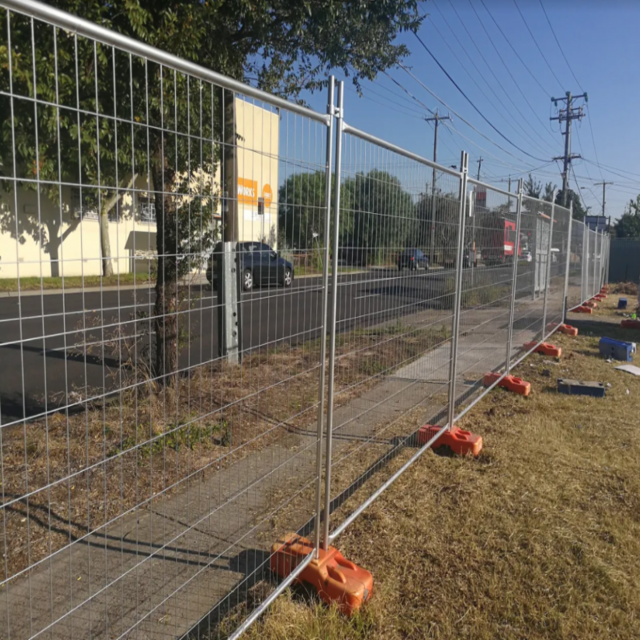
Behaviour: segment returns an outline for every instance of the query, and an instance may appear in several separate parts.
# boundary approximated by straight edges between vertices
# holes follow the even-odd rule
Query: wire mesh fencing
[[[0,178],[0,276],[16,290],[0,301],[0,465],[2,553],[0,636],[10,638],[237,637],[289,582],[274,573],[274,543],[292,531],[309,539],[308,551],[288,578],[292,579],[434,441],[417,437],[424,423],[447,429],[486,392],[486,373],[502,375],[563,320],[565,299],[575,306],[595,295],[606,277],[607,238],[572,220],[569,210],[468,179],[466,153],[458,170],[441,166],[345,124],[342,85],[337,99],[330,79],[327,115],[314,112],[36,2],[3,0],[0,18],[0,111],[3,121]]]

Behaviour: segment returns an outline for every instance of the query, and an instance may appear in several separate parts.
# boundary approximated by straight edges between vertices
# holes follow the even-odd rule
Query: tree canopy
[[[626,205],[624,213],[619,220],[615,223],[614,228],[616,237],[640,237],[640,195],[638,195],[635,200],[630,200],[628,204]]]
[[[213,179],[221,163],[221,139],[229,150],[235,139],[235,131],[223,130],[221,113],[227,114],[228,92],[138,58],[35,21],[33,52],[30,20],[11,12],[11,51],[7,41],[7,13],[0,14],[0,82],[5,95],[0,101],[1,171],[6,176],[17,165],[16,185],[26,186],[36,181],[79,181],[92,187],[85,190],[106,216],[113,193],[126,188],[134,175],[144,175],[155,203],[158,259],[155,312],[157,376],[169,374],[177,370],[177,281],[213,244],[211,219],[223,187]],[[298,100],[302,91],[325,87],[329,70],[339,70],[357,85],[400,62],[409,50],[395,39],[403,31],[417,30],[422,20],[416,0],[340,3],[325,0],[109,0],[50,0],[53,6],[233,78],[255,82],[260,88]],[[25,98],[8,101],[10,55],[14,93]],[[53,244],[62,242],[60,225],[51,229]],[[376,226],[362,222],[363,239],[368,239]],[[230,198],[235,186],[225,176],[223,183]],[[59,197],[54,184],[46,194],[54,200]],[[33,97],[47,102],[36,106]]]

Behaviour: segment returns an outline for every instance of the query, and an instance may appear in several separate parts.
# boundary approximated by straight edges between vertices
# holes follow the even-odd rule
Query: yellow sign
[[[262,191],[262,196],[264,200],[264,204],[267,209],[271,205],[273,197],[271,186],[269,184],[265,184]]]
[[[258,199],[257,192],[258,188],[257,181],[242,178],[238,178],[238,203],[253,205],[257,205]]]

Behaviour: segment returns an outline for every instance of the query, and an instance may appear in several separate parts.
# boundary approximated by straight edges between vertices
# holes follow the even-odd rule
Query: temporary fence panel
[[[289,531],[307,536],[316,548],[329,543],[431,444],[415,435],[425,422],[448,428],[485,393],[484,374],[505,372],[563,320],[565,294],[570,307],[596,294],[605,278],[608,239],[571,220],[568,209],[511,193],[468,179],[468,156],[462,153],[460,171],[448,169],[345,124],[342,87],[337,110],[330,80],[327,115],[313,112],[32,0],[2,0],[0,105],[6,136],[0,194],[1,276],[15,278],[17,294],[6,300],[1,322],[0,466],[3,572],[1,577],[0,636],[10,638],[237,637],[286,585],[270,573],[271,545]],[[45,296],[48,286],[62,290]]]
[[[517,197],[489,186],[470,181],[476,189],[473,193],[483,195],[480,202],[476,196],[472,210],[466,212],[464,234],[465,238],[462,260],[462,283],[456,369],[455,415],[477,397],[477,391],[484,389],[485,375],[490,372],[502,373],[506,370],[512,306],[511,302],[514,291],[514,273],[513,264],[523,252],[523,243],[519,241]]]
[[[336,315],[335,385],[329,424],[333,439],[329,491],[325,506],[332,512],[330,531],[342,525],[359,512],[365,502],[415,450],[406,446],[422,423],[446,419],[451,362],[455,270],[460,217],[460,176],[401,151],[345,125],[342,143],[338,243],[334,250],[338,269],[347,271],[338,284]],[[361,487],[355,498],[348,499]]]
[[[584,277],[585,266],[584,255],[585,225],[580,221],[572,220],[571,239],[568,281],[567,294],[567,310],[573,309],[580,305],[583,301]]]
[[[0,104],[14,153],[2,176],[3,243],[10,237],[13,253],[3,255],[2,269],[18,278],[36,273],[38,296],[19,288],[2,320],[3,368],[0,439],[3,574],[0,636],[8,638],[117,638],[129,635],[175,638],[197,628],[213,632],[223,619],[227,633],[269,594],[269,547],[283,532],[313,525],[318,477],[317,432],[322,394],[328,222],[330,118],[273,98],[164,53],[36,3],[15,3],[40,17],[7,10],[2,12],[2,44],[7,56],[0,80]],[[314,263],[297,273],[293,253],[315,249]],[[43,295],[48,276],[60,276],[61,294]],[[91,290],[89,275],[113,274]]]
[[[544,312],[545,321],[544,326],[545,335],[551,333],[556,326],[563,323],[565,311],[565,289],[567,269],[569,254],[570,228],[571,211],[557,204],[552,207],[552,214],[553,220],[550,247],[550,255],[548,271],[548,286]]]
[[[536,200],[522,195],[520,230],[521,239],[528,247],[524,256],[520,256],[517,263],[517,274],[511,357],[515,360],[530,349],[524,345],[539,341],[543,338],[544,306],[545,293],[547,289],[547,267],[549,260],[551,220],[552,207],[551,203]]]

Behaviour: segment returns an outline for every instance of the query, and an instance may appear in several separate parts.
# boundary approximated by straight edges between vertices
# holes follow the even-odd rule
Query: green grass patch
[[[19,279],[19,287],[17,278],[0,278],[0,292],[32,291],[95,287],[120,286],[138,284],[147,284],[151,282],[149,274],[136,274],[128,273],[106,277],[96,276],[38,277],[23,277]]]

